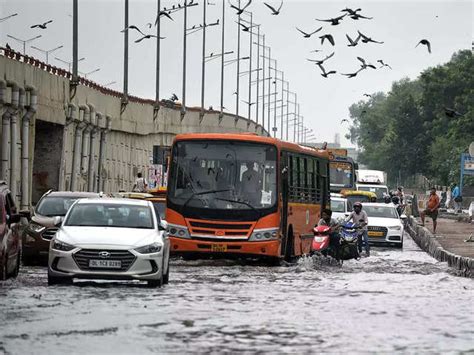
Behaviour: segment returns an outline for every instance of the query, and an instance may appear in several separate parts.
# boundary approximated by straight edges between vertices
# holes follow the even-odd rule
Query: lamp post
[[[221,121],[223,117],[224,99],[224,61],[225,61],[224,57],[226,53],[225,50],[225,4],[226,4],[225,0],[222,0],[222,15],[221,22],[222,20],[221,37],[221,54],[222,52],[221,61],[221,75],[220,96],[220,112],[219,117]],[[203,0],[206,1],[208,0]]]
[[[128,42],[129,36],[128,37],[129,28],[128,30],[129,22],[129,0],[125,0],[125,7],[124,12],[125,10],[124,25],[124,72],[123,77],[124,75],[123,84],[123,98],[125,102],[128,100],[128,48],[129,40]],[[73,1],[77,2],[77,0]]]
[[[46,64],[49,64],[49,54],[59,49],[63,48],[63,45],[61,45],[57,47],[49,50],[45,50],[35,46],[31,46],[31,48],[35,49],[45,54],[46,62]]]
[[[23,55],[25,55],[26,51],[26,43],[32,42],[33,41],[37,39],[42,37],[42,35],[38,35],[34,37],[24,40],[13,36],[8,34],[7,33],[7,37],[11,38],[11,39],[15,40],[20,43],[22,43],[23,47]]]
[[[206,19],[207,0],[203,0],[203,22],[202,26],[203,30],[202,41],[202,62],[201,85],[201,105],[200,118],[201,122],[204,116],[204,108],[205,88],[205,66],[206,60],[205,62],[206,52],[206,26],[207,28]]]
[[[156,25],[157,29],[156,48],[156,64],[155,87],[155,109],[159,110],[160,106],[159,107],[160,98],[159,100],[160,84],[160,58],[161,44],[160,40],[161,34],[161,18],[160,14],[161,8],[161,0],[157,0],[157,12]]]
[[[72,45],[73,53],[73,69],[72,83],[77,83],[78,77],[78,61],[79,63],[78,54],[78,0],[73,0],[73,47]],[[70,69],[69,67],[69,71],[71,71]]]
[[[240,98],[239,100],[240,86],[240,55],[240,45],[241,19],[241,15],[239,14],[238,13],[237,31],[238,29],[237,44],[237,63],[236,84],[236,110],[235,119],[237,120],[239,116],[239,104]],[[241,4],[241,0],[238,0],[238,7],[240,8]]]
[[[68,71],[71,72],[71,66],[73,63],[73,61],[68,61],[61,59],[57,57],[55,57],[55,59],[67,65],[68,65]],[[79,59],[76,61],[79,62],[85,60],[85,57],[83,57]]]

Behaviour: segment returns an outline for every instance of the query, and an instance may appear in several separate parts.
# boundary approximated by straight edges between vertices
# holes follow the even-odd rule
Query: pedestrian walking
[[[137,177],[134,184],[132,191],[135,192],[146,192],[147,190],[148,185],[146,179],[143,177],[142,176],[141,172],[137,173]]]
[[[462,198],[460,192],[460,190],[456,183],[455,182],[452,186],[452,196],[454,207],[455,213],[457,213],[461,210],[461,206]]]
[[[433,233],[436,233],[438,211],[440,204],[440,200],[436,192],[436,188],[432,187],[430,191],[430,196],[427,204],[427,208],[420,213],[422,224],[424,227],[425,223],[425,216],[428,216],[432,218],[433,222]]]

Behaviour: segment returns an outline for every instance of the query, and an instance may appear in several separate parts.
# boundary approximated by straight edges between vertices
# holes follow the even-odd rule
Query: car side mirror
[[[159,230],[165,231],[168,230],[168,225],[167,221],[163,220],[161,220],[159,224]]]
[[[61,227],[63,221],[63,217],[59,216],[57,216],[53,218],[53,222],[54,226],[59,227]]]

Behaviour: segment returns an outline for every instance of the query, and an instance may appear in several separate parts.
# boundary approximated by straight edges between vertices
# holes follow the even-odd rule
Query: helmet
[[[353,204],[354,209],[355,207],[359,207],[362,208],[362,206],[361,202],[358,201]]]

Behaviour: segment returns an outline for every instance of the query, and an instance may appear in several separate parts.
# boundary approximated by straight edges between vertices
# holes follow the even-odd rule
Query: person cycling
[[[347,217],[346,222],[351,221],[362,229],[363,233],[359,236],[358,241],[358,245],[359,253],[363,252],[362,251],[362,240],[365,244],[365,248],[366,256],[370,256],[370,249],[368,239],[368,227],[367,229],[368,221],[368,216],[366,212],[362,210],[362,204],[359,202],[355,202],[353,205],[353,212]]]
[[[327,208],[324,208],[321,214],[321,218],[318,223],[317,226],[326,226],[330,227],[330,247],[336,252],[340,245],[340,239],[338,231],[339,227],[339,226],[335,219],[332,218],[332,210]]]

